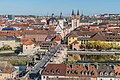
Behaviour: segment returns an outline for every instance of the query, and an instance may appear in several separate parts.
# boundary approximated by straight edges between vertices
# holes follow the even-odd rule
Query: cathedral
[[[78,27],[79,27],[80,19],[79,9],[77,12],[77,14],[74,13],[74,9],[72,12],[71,18],[71,22],[72,26],[71,30],[73,30]]]

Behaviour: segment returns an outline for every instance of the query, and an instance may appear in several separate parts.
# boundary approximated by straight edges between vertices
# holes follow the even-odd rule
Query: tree
[[[8,45],[4,45],[4,46],[0,48],[1,51],[6,50],[13,50],[11,49],[13,48]]]
[[[73,54],[75,62],[76,61],[82,60],[81,59],[79,54]]]
[[[101,49],[101,42],[99,41],[95,41],[95,48],[97,49]]]
[[[91,48],[95,48],[95,43],[93,42],[88,42],[87,47],[91,49]]]
[[[86,44],[82,44],[81,43],[80,48],[86,48]]]
[[[12,49],[9,45],[5,45],[3,46],[4,50],[12,50]]]

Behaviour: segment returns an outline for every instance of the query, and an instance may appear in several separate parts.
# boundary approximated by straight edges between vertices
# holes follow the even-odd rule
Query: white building
[[[19,55],[33,55],[35,53],[36,49],[33,42],[32,41],[28,39],[28,41],[24,42],[23,41],[22,47],[22,51],[23,49],[22,54]]]
[[[4,36],[0,37],[0,48],[6,45],[9,45],[13,50],[17,47],[16,42],[14,37],[9,37]]]

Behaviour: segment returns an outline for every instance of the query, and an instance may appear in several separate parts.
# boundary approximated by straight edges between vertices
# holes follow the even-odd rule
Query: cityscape
[[[13,0],[9,1],[5,0],[0,2],[0,80],[120,80],[120,17],[119,8],[120,10],[119,2],[110,0],[103,1],[97,1],[95,0],[91,1],[83,0],[79,1],[75,1],[69,0],[70,1],[58,0],[59,1],[54,0],[48,1],[50,0],[39,0],[33,1],[23,0],[19,1]]]

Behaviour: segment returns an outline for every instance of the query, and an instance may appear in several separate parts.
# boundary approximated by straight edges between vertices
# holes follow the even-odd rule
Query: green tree
[[[1,48],[4,50],[12,50],[12,49],[9,45],[5,45]]]
[[[95,48],[95,43],[93,42],[88,42],[87,46],[89,47],[87,48]]]
[[[86,44],[82,44],[81,43],[80,48],[86,48]]]

